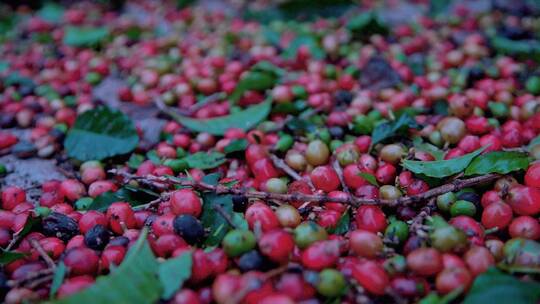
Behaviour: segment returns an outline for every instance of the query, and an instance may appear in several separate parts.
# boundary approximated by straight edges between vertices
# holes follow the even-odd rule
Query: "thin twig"
[[[213,206],[213,209],[217,211],[225,220],[232,228],[236,229],[238,228],[229,215],[220,205],[217,204]]]
[[[45,251],[42,246],[41,246],[37,240],[32,239],[30,242],[31,245],[38,253],[43,259],[45,261],[49,268],[54,269],[56,268],[56,264],[55,263],[51,258]]]
[[[450,183],[431,189],[423,193],[412,196],[405,196],[395,199],[373,199],[361,198],[350,195],[347,197],[330,197],[325,194],[317,194],[319,195],[297,193],[289,194],[271,193],[259,191],[254,191],[237,187],[228,187],[221,185],[211,185],[203,182],[199,182],[191,180],[181,180],[175,177],[147,175],[148,176],[139,176],[113,169],[109,171],[110,173],[123,176],[126,180],[134,180],[141,181],[147,184],[167,185],[171,186],[176,185],[188,186],[200,191],[209,191],[218,194],[231,194],[240,195],[248,198],[252,198],[264,200],[291,201],[309,201],[321,203],[324,202],[335,202],[354,206],[367,205],[383,205],[392,207],[412,204],[426,200],[444,193],[458,191],[464,188],[491,181],[500,177],[500,174],[491,174],[465,179],[455,180]]]
[[[334,170],[335,170],[337,174],[342,187],[343,191],[349,194],[350,194],[350,191],[344,180],[343,171],[339,163],[339,162],[335,157],[332,162],[332,166]]]
[[[282,170],[288,175],[297,181],[301,181],[305,179],[297,173],[297,172],[285,163],[286,162],[273,154],[270,154],[270,157],[276,167]],[[306,180],[307,183],[313,192],[316,190],[311,180]]]
[[[206,97],[202,101],[198,102],[193,105],[188,109],[174,109],[168,106],[159,98],[155,98],[155,103],[159,110],[163,113],[177,120],[180,115],[185,116],[190,116],[192,115],[205,106],[209,104],[214,103],[226,97],[225,93],[219,92]]]

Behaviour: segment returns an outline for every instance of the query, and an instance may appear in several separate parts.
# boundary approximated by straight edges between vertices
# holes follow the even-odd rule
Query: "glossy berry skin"
[[[47,237],[49,238],[44,238],[40,240],[39,239],[39,243],[45,252],[49,254],[53,260],[58,259],[64,251],[65,247],[64,243],[59,239],[55,237]]]
[[[184,240],[190,244],[194,244],[198,243],[203,239],[204,235],[204,229],[201,223],[196,218],[191,215],[182,215],[174,218],[172,225],[173,225],[174,232],[181,236]]]
[[[463,288],[463,290],[467,290],[470,285],[472,281],[472,277],[469,271],[465,268],[447,268],[438,274],[436,280],[436,288],[438,292],[442,294],[446,294],[455,290],[458,288]]]
[[[512,220],[512,210],[510,206],[504,203],[500,202],[495,202],[485,207],[482,213],[482,221],[481,219],[482,224],[486,229],[490,229],[496,227],[501,230],[505,228],[509,225]]]
[[[100,262],[101,260],[101,267],[105,269],[109,269],[113,265],[115,266],[119,266],[123,260],[125,256],[126,252],[126,248],[123,246],[114,245],[114,246],[108,245],[103,251],[101,255]]]
[[[525,175],[525,185],[528,186],[533,187],[540,188],[540,163],[535,163],[530,166],[527,170],[526,174]]]
[[[418,248],[407,255],[407,265],[413,272],[423,276],[428,276],[433,275],[441,271],[443,267],[443,263],[441,255],[436,249],[430,248]]]
[[[301,259],[302,265],[309,269],[319,271],[325,268],[333,267],[336,263],[339,257],[340,253],[339,242],[335,240],[328,240],[324,241],[319,241],[314,243],[304,250],[302,254]]]
[[[262,235],[258,243],[260,251],[271,260],[278,263],[284,263],[288,261],[289,257],[292,252],[294,248],[294,241],[292,236],[288,233],[283,230],[273,230]]]
[[[98,269],[99,262],[99,258],[95,252],[88,248],[81,247],[77,248],[74,248],[68,251],[65,256],[63,260],[65,264],[70,270],[70,274],[75,276],[78,275],[95,275]]]
[[[98,211],[92,210],[88,210],[90,211],[85,212],[82,216],[78,223],[80,231],[84,234],[85,233],[89,230],[96,225],[98,225],[107,226],[108,224],[107,217],[102,213]]]
[[[259,225],[263,232],[267,232],[280,227],[279,221],[276,215],[269,206],[261,202],[256,202],[247,208],[245,213],[245,217],[250,229],[255,229],[256,225]]]
[[[94,278],[89,275],[82,275],[66,279],[63,283],[58,290],[57,294],[58,298],[64,298],[68,296],[76,293],[83,290],[94,283]]]
[[[193,190],[187,189],[182,189],[174,192],[171,196],[170,200],[171,208],[174,214],[179,215],[187,214],[195,217],[199,217],[202,211],[202,204],[201,200],[198,196]]]
[[[174,233],[173,223],[175,218],[175,214],[165,214],[155,218],[151,225],[152,229],[152,232],[157,236]]]
[[[152,247],[157,256],[164,257],[169,257],[177,248],[187,247],[186,243],[180,236],[170,233],[172,234],[165,234],[160,236],[154,243]]]
[[[352,189],[356,189],[364,185],[368,184],[368,182],[360,175],[358,174],[362,173],[358,165],[354,164],[348,164],[343,170],[343,175],[344,181],[347,186]]]
[[[352,277],[363,287],[370,293],[377,295],[383,295],[390,281],[388,276],[384,269],[381,265],[373,261],[368,260],[364,261],[360,261],[353,266]]]
[[[17,206],[17,205],[22,203],[26,201],[26,194],[24,190],[18,187],[12,186],[11,187],[7,187],[3,190],[1,194],[2,204],[2,209],[7,210],[11,210]]]
[[[124,202],[116,202],[111,204],[107,210],[106,217],[108,218],[110,227],[113,232],[120,235],[124,233],[124,227],[129,228],[127,229],[136,227],[136,220],[133,211],[128,203]]]
[[[355,218],[356,223],[358,228],[361,229],[373,232],[383,232],[387,225],[386,217],[383,211],[377,206],[363,205],[358,208]]]
[[[67,199],[71,201],[75,201],[80,198],[86,194],[86,190],[83,184],[78,181],[78,180],[73,179],[63,180],[60,186],[60,193]]]
[[[336,172],[332,167],[328,166],[318,166],[311,172],[310,177],[313,184],[317,189],[322,190],[326,192],[330,192],[336,190],[340,187],[340,183],[339,178]]]
[[[382,252],[384,246],[381,238],[375,233],[370,231],[364,230],[356,230],[351,232],[349,239],[351,249],[356,255],[370,259],[375,257]]]
[[[201,302],[197,293],[192,290],[188,289],[182,289],[181,291],[177,292],[172,301],[172,303],[177,304],[200,304]]]
[[[515,238],[519,237],[534,240],[540,239],[540,225],[539,220],[529,216],[521,216],[512,220],[509,227],[508,231],[511,237]]]
[[[515,213],[519,215],[535,215],[540,213],[540,189],[538,188],[523,186],[513,186],[509,191],[509,198],[507,202],[512,208]]]
[[[487,269],[495,264],[495,260],[492,254],[487,248],[479,246],[472,246],[464,255],[464,260],[467,265],[469,270],[474,277],[488,270]]]

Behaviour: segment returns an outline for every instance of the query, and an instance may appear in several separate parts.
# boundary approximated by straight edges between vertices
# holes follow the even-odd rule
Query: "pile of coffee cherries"
[[[113,275],[142,234],[160,264],[190,251],[192,262],[190,277],[170,298],[161,300],[168,303],[413,303],[454,293],[456,301],[464,300],[476,279],[491,267],[537,271],[540,267],[540,163],[540,145],[534,140],[540,132],[540,78],[534,58],[501,52],[490,40],[493,35],[512,41],[533,41],[540,28],[540,19],[527,11],[507,11],[504,7],[480,14],[463,5],[452,6],[447,16],[432,17],[427,15],[388,26],[388,30],[359,36],[351,21],[370,7],[356,8],[340,17],[265,23],[199,5],[183,8],[167,2],[147,0],[130,3],[119,13],[101,4],[83,0],[63,9],[57,17],[21,8],[8,12],[17,19],[13,28],[0,38],[0,151],[3,155],[55,159],[66,178],[45,181],[31,189],[4,183],[1,189],[0,232],[1,261],[0,296],[8,304],[67,298],[92,286],[100,276]],[[160,137],[144,139],[147,126],[132,118],[142,139],[138,148],[126,156],[83,162],[68,158],[62,142],[79,115],[100,105],[157,113],[156,100],[171,111],[179,111],[196,119],[210,119],[233,114],[268,101],[273,107],[266,119],[249,128],[229,128],[220,135],[193,130],[164,114],[150,114],[160,123]],[[428,191],[464,178],[462,172],[436,180],[403,167],[404,159],[426,162],[457,159],[484,147],[483,154],[499,150],[530,154],[530,166],[479,183],[430,196]],[[211,174],[222,184],[238,189],[230,196],[233,210],[206,210],[212,190],[156,182],[156,176],[199,183]],[[161,193],[161,200],[139,204],[127,197],[97,210],[87,209],[97,199],[128,187]],[[110,36],[96,45],[74,46],[64,39],[70,27],[107,27]],[[271,87],[252,86],[233,97],[254,66],[263,62],[281,76]],[[222,152],[226,160],[210,168],[188,168],[181,159],[199,152]],[[203,213],[212,211],[216,220],[226,218],[225,233],[216,232]],[[114,78],[122,83],[104,96],[95,93]],[[67,270],[51,295],[54,273],[61,263]],[[9,165],[0,157],[0,174],[17,174],[8,170]],[[535,275],[517,271],[515,278],[529,282]],[[242,143],[241,148],[225,154],[231,143]],[[349,203],[355,200],[398,203]],[[38,188],[38,197],[28,194]],[[256,198],[251,192],[266,194]]]

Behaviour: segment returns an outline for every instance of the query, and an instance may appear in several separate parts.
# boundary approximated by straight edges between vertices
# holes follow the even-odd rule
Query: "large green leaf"
[[[158,272],[159,279],[163,288],[162,299],[169,299],[173,296],[176,291],[180,289],[185,281],[191,276],[192,262],[192,252],[186,252],[181,255],[175,258],[171,258],[160,264]]]
[[[88,210],[96,210],[104,212],[112,203],[117,202],[128,202],[132,206],[136,206],[144,204],[158,198],[158,194],[155,193],[149,190],[126,185],[126,186],[122,188],[115,192],[108,191],[99,195],[95,198],[87,209]]]
[[[174,115],[175,119],[184,126],[194,131],[201,132],[207,132],[216,135],[223,135],[229,128],[240,128],[244,130],[249,130],[265,119],[270,112],[271,106],[271,101],[266,101],[256,105],[252,106],[244,110],[226,116],[208,119],[195,119],[188,117],[178,115]]]
[[[53,303],[60,304],[91,304],[95,303],[138,304],[156,303],[160,297],[162,290],[157,274],[159,265],[148,243],[146,230],[144,230],[136,243],[130,250],[121,265],[113,272],[110,275],[98,277],[94,284],[80,292],[68,297],[54,301]]]
[[[85,112],[78,117],[74,125],[69,131],[64,144],[69,156],[82,161],[95,160],[99,160],[114,156],[125,154],[130,152],[137,147],[139,140],[134,124],[126,115],[119,111],[104,107],[101,107]]]
[[[328,231],[329,233],[334,234],[344,234],[350,230],[350,211],[346,210],[338,222],[335,227],[331,227]]]
[[[230,228],[226,220],[215,208],[215,206],[219,206],[224,212],[230,216],[233,216],[233,204],[231,195],[218,195],[214,193],[205,193],[202,195],[203,199],[203,212],[201,217],[203,226],[209,231],[205,244],[209,246],[214,246],[219,244],[227,232]]]
[[[404,112],[397,120],[390,122],[381,123],[375,127],[372,133],[372,145],[383,141],[389,138],[400,135],[405,135],[410,128],[418,128],[419,125],[415,122],[417,121],[408,114]]]
[[[277,78],[272,74],[262,71],[249,71],[247,75],[240,80],[231,96],[230,95],[230,99],[234,104],[240,99],[245,92],[252,90],[261,91],[272,88],[277,82]]]
[[[198,152],[187,156],[182,160],[185,160],[190,168],[205,169],[209,169],[214,168],[222,164],[226,161],[225,155],[221,153],[217,152],[212,152],[208,153],[204,152]]]
[[[69,26],[65,28],[63,40],[64,44],[71,46],[80,47],[89,47],[94,46],[99,44],[103,41],[108,37],[110,33],[107,27],[81,27]]]
[[[530,158],[526,153],[511,151],[495,151],[479,156],[472,161],[465,171],[465,175],[479,175],[491,173],[495,173],[506,174],[514,171],[527,169],[530,162]]]
[[[426,176],[440,178],[450,176],[463,171],[469,165],[471,161],[483,151],[486,148],[484,147],[463,156],[448,160],[430,161],[425,161],[403,160],[402,163],[403,167],[407,169],[416,174],[421,174]]]
[[[487,271],[476,278],[472,286],[464,300],[463,304],[482,304],[486,303],[493,304],[505,304],[509,303],[516,304],[526,304],[537,303],[540,299],[540,283],[532,281],[522,281],[510,275],[505,274],[494,268],[492,268]]]

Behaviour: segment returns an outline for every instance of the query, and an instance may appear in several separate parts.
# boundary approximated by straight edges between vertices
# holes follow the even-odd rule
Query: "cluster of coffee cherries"
[[[487,183],[401,204],[402,197],[420,197],[434,187],[432,180],[403,168],[402,160],[434,161],[454,159],[484,148],[483,153],[507,150],[527,151],[533,160],[540,159],[540,144],[533,142],[540,132],[540,80],[532,60],[498,54],[485,35],[500,26],[499,34],[509,39],[529,39],[538,28],[538,20],[526,15],[519,17],[500,10],[492,14],[478,14],[458,5],[448,21],[422,16],[413,23],[394,25],[387,36],[376,34],[360,40],[348,22],[353,16],[304,22],[274,22],[268,25],[195,6],[177,10],[170,2],[137,1],[132,8],[144,15],[144,21],[130,10],[120,13],[106,11],[101,5],[84,1],[68,7],[57,22],[47,21],[42,15],[20,10],[21,22],[0,47],[0,61],[10,63],[0,74],[0,138],[0,153],[65,160],[62,142],[78,115],[103,103],[137,112],[151,112],[155,100],[196,119],[209,119],[232,114],[270,99],[273,107],[267,119],[251,129],[229,128],[221,135],[194,131],[169,117],[161,129],[161,138],[123,158],[78,162],[73,159],[69,178],[41,182],[37,199],[29,195],[30,189],[8,184],[1,188],[0,247],[23,256],[0,267],[0,294],[8,304],[45,300],[50,297],[53,265],[65,264],[67,273],[53,297],[66,298],[93,285],[98,277],[113,274],[142,234],[159,262],[191,252],[191,276],[167,302],[174,303],[320,303],[331,300],[345,303],[416,302],[429,295],[443,296],[458,290],[463,299],[477,277],[492,267],[538,270],[540,246],[540,164],[533,162],[527,169],[500,176]],[[189,179],[197,184],[210,174],[218,174],[220,185],[233,185],[232,210],[208,210],[205,198],[211,191],[152,181],[149,177]],[[63,38],[68,27],[106,25],[113,36],[96,47],[72,47]],[[233,96],[254,65],[263,62],[281,72],[280,82],[270,88],[247,90],[233,102]],[[128,197],[89,211],[91,204],[109,194],[125,191],[126,186],[160,193],[160,202],[142,205]],[[220,152],[227,156],[224,162],[209,169],[188,168],[182,158],[198,152]],[[111,78],[121,78],[123,84],[106,96],[96,96],[97,85],[106,87]],[[213,231],[205,211],[228,221],[224,233]],[[394,125],[407,117],[410,121],[381,138],[381,126]],[[226,153],[226,147],[241,140],[247,144],[241,151]],[[345,203],[350,198],[399,204]],[[222,235],[213,247],[205,245],[217,235]],[[327,198],[312,202],[300,195]],[[266,199],[254,198],[253,191],[266,194]],[[146,130],[134,119],[141,137]],[[8,173],[0,162],[0,175]]]

